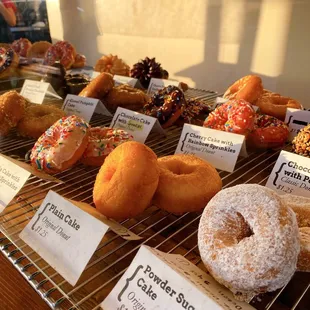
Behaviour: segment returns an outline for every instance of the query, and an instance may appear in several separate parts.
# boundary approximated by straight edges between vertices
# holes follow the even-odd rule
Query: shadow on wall
[[[310,1],[301,1],[287,0],[288,9],[292,8],[288,17],[287,34],[283,29],[285,36],[283,46],[279,45],[276,52],[269,40],[273,40],[276,45],[279,38],[278,28],[269,27],[267,33],[258,27],[263,27],[275,21],[268,19],[272,17],[266,0],[257,0],[253,2],[246,0],[240,0],[244,7],[243,11],[244,19],[238,22],[243,24],[237,29],[238,23],[231,22],[232,29],[225,32],[229,35],[223,36],[223,25],[230,16],[223,16],[223,6],[227,5],[227,0],[209,1],[206,11],[206,22],[204,58],[204,62],[175,73],[179,76],[191,78],[196,84],[196,88],[206,88],[224,92],[228,86],[241,77],[250,74],[259,74],[263,80],[264,87],[301,101],[305,107],[310,107],[310,101],[308,101],[307,89],[310,82],[310,64],[309,60],[310,38],[306,33],[306,29],[310,29],[310,20],[308,14],[310,7]],[[227,62],[218,60],[223,53],[230,58],[236,53],[235,61]],[[239,30],[238,42],[234,41],[233,30]],[[274,14],[278,13],[275,4],[272,8]],[[268,69],[268,63],[274,64],[274,68]],[[260,63],[253,65],[258,57]],[[261,68],[260,72],[256,72],[255,68]],[[276,5],[281,5],[280,1],[276,1]],[[260,62],[266,61],[265,66]],[[281,60],[277,59],[279,53]],[[259,39],[259,29],[261,31]],[[262,44],[266,41],[266,45]]]
[[[94,47],[97,46],[96,41],[97,37],[100,33],[94,18],[96,0],[88,0],[87,3],[77,0],[59,0],[59,5],[63,27],[63,39],[71,42],[75,47],[78,53],[87,55],[91,55],[93,59],[88,59],[88,63],[95,63],[96,61],[101,55],[98,51],[94,51]],[[87,38],[87,41],[84,39]]]

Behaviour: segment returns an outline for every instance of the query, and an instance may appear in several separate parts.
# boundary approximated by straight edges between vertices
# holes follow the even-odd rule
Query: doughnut
[[[9,91],[0,96],[0,135],[3,136],[7,135],[10,129],[16,126],[18,122],[22,119],[24,115],[27,102],[24,98],[15,91]]]
[[[147,104],[143,107],[142,112],[144,114],[157,118],[162,127],[166,128],[174,124],[181,115],[183,111],[183,107],[186,103],[184,95],[181,89],[175,86],[170,85],[170,86],[164,88],[153,94]]]
[[[242,78],[237,81],[226,90],[223,97],[230,100],[233,99],[242,99],[252,104],[253,103],[260,97],[263,91],[262,81],[260,77],[255,75],[249,75]]]
[[[84,152],[87,146],[89,133],[89,125],[82,119],[74,115],[72,116],[64,117],[56,122],[44,133],[39,138],[32,149],[30,157],[32,166],[38,170],[43,170],[46,172],[51,174],[63,171],[75,164],[80,158]]]
[[[292,149],[296,154],[307,157],[310,157],[310,124],[300,130],[296,137],[295,136],[292,142]]]
[[[52,66],[56,61],[60,61],[60,62],[64,67],[66,69],[70,69],[72,65],[73,65],[75,61],[76,53],[75,48],[69,42],[65,41],[60,41],[50,47],[46,52],[44,59],[45,64]]]
[[[225,103],[217,108],[212,112],[208,116],[203,125],[205,127],[214,129],[224,131],[240,134],[247,136],[254,128],[255,116],[255,112],[250,103],[249,103],[244,100],[241,99],[237,100],[231,100]]]
[[[81,162],[86,165],[95,166],[101,166],[108,155],[119,145],[125,142],[133,139],[133,136],[129,134],[123,130],[105,127],[104,128],[100,127],[92,127],[90,131],[89,139],[87,147],[81,159]]]
[[[204,210],[199,224],[198,235],[198,246],[202,260],[211,275],[219,282],[231,290],[239,300],[248,301],[257,294],[274,291],[286,285],[294,274],[300,249],[299,233],[295,213],[285,205],[276,193],[262,186],[251,184],[243,184],[222,190],[211,199]]]
[[[24,38],[20,38],[20,39],[13,41],[13,43],[11,45],[12,49],[20,56],[23,57],[27,57],[27,53],[30,48],[31,48],[32,44],[28,39]]]
[[[269,91],[265,91],[255,103],[256,106],[258,106],[261,113],[273,116],[283,121],[285,120],[286,112],[288,108],[301,109],[303,109],[302,105],[297,101],[291,98],[281,96],[281,95],[273,93]]]
[[[256,115],[255,119],[254,130],[248,135],[247,140],[247,144],[255,148],[260,148],[258,149],[267,148],[273,148],[283,146],[287,140],[289,134],[289,130],[287,125],[283,122],[276,118],[268,115]]]
[[[72,94],[77,95],[90,83],[90,79],[87,75],[81,74],[67,74],[65,77],[66,89],[68,94]]]
[[[73,62],[72,68],[81,68],[85,66],[86,64],[86,57],[84,55],[80,54],[76,54],[74,64]]]
[[[310,200],[309,198],[297,196],[289,194],[285,194],[280,196],[283,202],[295,212],[298,224],[300,236],[301,248],[300,253],[298,257],[297,267],[297,271],[310,272]]]
[[[56,107],[45,105],[31,105],[26,108],[24,117],[20,120],[17,126],[17,130],[20,135],[26,137],[34,138],[38,138],[51,126],[58,120],[65,116],[64,111]]]
[[[52,45],[50,42],[44,41],[40,41],[32,44],[32,46],[28,49],[27,54],[26,56],[29,58],[44,58],[47,51]]]
[[[3,79],[7,79],[11,78],[14,74],[19,62],[19,58],[12,48],[8,48],[0,47],[0,78]]]
[[[153,204],[160,208],[177,215],[187,212],[195,212],[204,208],[207,203],[222,187],[222,181],[218,173],[214,167],[206,161],[192,155],[179,154],[162,157],[158,159],[158,164],[160,168],[160,174],[158,187],[153,198]]]
[[[104,103],[111,112],[115,112],[119,106],[120,107],[136,111],[141,109],[146,104],[148,100],[148,96],[142,91],[125,84],[113,88],[104,99]]]
[[[102,73],[99,75],[88,84],[79,94],[79,96],[86,97],[95,98],[100,99],[107,95],[109,91],[111,91],[114,86],[114,82],[113,77],[111,74],[106,73]]]
[[[159,169],[157,161],[157,157],[151,149],[143,144],[133,141],[129,141],[120,145],[107,156],[96,178],[93,193],[93,197],[95,205],[98,211],[109,218],[120,220],[133,217],[142,212],[145,208],[149,206],[158,184],[159,176]]]
[[[100,72],[104,72],[109,73],[113,75],[129,76],[130,71],[130,67],[120,58],[116,55],[109,54],[109,55],[102,56],[97,62],[95,66],[95,71]]]
[[[207,117],[209,115],[210,111],[209,107],[202,101],[195,99],[187,99],[182,113],[178,120],[176,122],[177,125],[179,125],[183,126],[185,122],[186,123],[201,126],[203,125],[204,121]]]

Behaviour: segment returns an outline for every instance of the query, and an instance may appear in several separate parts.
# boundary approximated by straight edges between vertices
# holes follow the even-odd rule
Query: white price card
[[[281,194],[290,194],[307,197],[310,197],[310,159],[296,154],[285,151],[281,151],[277,161],[271,173],[267,182],[266,187],[270,188],[277,191]]]
[[[210,276],[188,261],[182,255],[167,254],[146,246],[142,246],[131,264],[125,273],[101,305],[103,309],[146,309],[151,310],[155,309],[168,310],[203,310],[207,309],[218,310],[255,310],[249,304],[235,300],[231,292],[219,284]]]
[[[45,260],[52,267],[72,285],[75,285],[108,228],[109,227],[94,217],[83,211],[64,198],[52,191],[49,191],[39,209],[27,225],[20,234],[19,237],[25,242]]]
[[[286,113],[285,122],[289,127],[289,141],[292,141],[294,137],[298,134],[299,130],[300,130],[309,124],[310,124],[310,111],[288,108]]]
[[[27,99],[33,103],[38,104],[42,104],[43,101],[46,95],[49,95],[56,98],[61,99],[63,99],[61,97],[57,95],[57,94],[53,88],[49,83],[39,81],[29,80],[25,80],[25,81],[21,90],[20,94]]]
[[[215,168],[230,172],[233,172],[238,156],[244,143],[244,136],[237,134],[220,131],[193,125],[185,124],[182,131],[181,135],[175,154],[190,154],[195,155],[210,162]]]
[[[89,122],[94,112],[104,115],[108,116],[112,116],[112,115],[107,109],[102,102],[98,99],[83,97],[78,96],[70,94],[66,96],[62,109],[65,111],[67,115],[76,115],[82,118],[87,122]]]
[[[150,81],[150,83],[147,92],[148,95],[151,95],[160,90],[171,85],[178,87],[180,86],[180,83],[177,81],[162,79],[152,78]]]
[[[20,190],[23,186],[31,174],[29,171],[27,171],[14,163],[12,161],[1,155],[0,156],[0,214],[10,202]]]
[[[126,76],[114,75],[114,76],[113,80],[114,78],[115,86],[126,84],[132,87],[135,87],[138,81],[136,78],[134,78]]]
[[[144,143],[151,131],[157,132],[160,134],[165,135],[165,132],[161,126],[156,118],[152,117],[129,110],[122,108],[118,107],[114,116],[111,123],[110,127],[115,128],[119,128],[124,130],[131,134],[134,138],[134,140],[139,142]]]

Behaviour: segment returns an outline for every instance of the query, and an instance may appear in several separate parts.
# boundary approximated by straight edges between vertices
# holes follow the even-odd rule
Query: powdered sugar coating
[[[296,269],[297,260],[300,249],[300,244],[297,221],[294,212],[283,203],[276,193],[274,193],[262,186],[245,184],[223,190],[214,196],[205,208],[199,225],[198,238],[198,244],[202,260],[215,279],[227,287],[242,300],[247,300],[257,294],[269,291],[273,291],[285,285],[292,277]]]

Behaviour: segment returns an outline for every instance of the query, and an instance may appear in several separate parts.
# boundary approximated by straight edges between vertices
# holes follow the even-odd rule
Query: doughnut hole
[[[98,211],[107,217],[119,220],[134,217],[145,210],[144,209],[150,205],[153,196],[158,184],[159,176],[159,169],[157,161],[157,157],[153,151],[143,144],[133,141],[129,141],[117,146],[106,158],[96,178],[93,194],[94,202]]]
[[[181,154],[163,157],[158,159],[158,163],[160,168],[160,174],[158,187],[153,198],[153,204],[158,207],[174,214],[182,214],[186,212],[195,212],[200,210],[205,207],[207,203],[222,187],[222,182],[215,168],[205,161],[193,155],[188,155]]]

